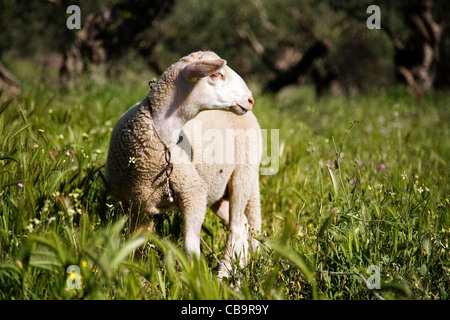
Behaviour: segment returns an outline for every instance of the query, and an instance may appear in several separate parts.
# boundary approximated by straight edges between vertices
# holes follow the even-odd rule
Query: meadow
[[[450,96],[435,94],[417,98],[404,88],[393,88],[384,92],[347,97],[325,97],[317,101],[308,87],[286,90],[279,96],[269,95],[254,87],[255,104],[254,111],[263,129],[279,129],[279,148],[269,150],[279,154],[278,170],[272,175],[261,175],[260,181],[263,228],[260,250],[234,278],[221,282],[216,279],[218,263],[225,247],[226,229],[209,210],[202,231],[202,260],[192,264],[183,253],[181,240],[182,218],[177,211],[151,217],[152,229],[129,233],[126,215],[120,204],[108,195],[102,179],[111,130],[118,119],[127,109],[147,95],[149,75],[112,79],[83,76],[67,87],[61,89],[43,76],[28,80],[15,100],[3,98],[0,104],[0,299],[327,299],[450,299],[449,210]],[[379,287],[370,290],[361,277],[374,280],[371,265],[379,271]]]

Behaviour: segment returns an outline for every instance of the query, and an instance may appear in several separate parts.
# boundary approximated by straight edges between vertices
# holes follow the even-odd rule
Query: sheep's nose
[[[253,97],[249,97],[248,100],[248,101],[251,107],[254,103],[254,101]]]

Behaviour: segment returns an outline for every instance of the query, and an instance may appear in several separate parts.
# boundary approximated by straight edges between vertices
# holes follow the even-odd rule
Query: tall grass
[[[387,299],[449,299],[449,177],[448,162],[450,158],[449,119],[449,98],[436,95],[417,100],[404,90],[398,89],[375,96],[369,95],[351,98],[325,98],[316,102],[308,92],[289,92],[281,99],[255,92],[255,112],[263,129],[279,129],[280,163],[278,172],[271,176],[261,176],[263,227],[261,252],[252,258],[234,279],[218,282],[215,274],[226,243],[226,229],[209,211],[202,232],[202,259],[198,262],[189,261],[181,249],[182,218],[177,211],[152,218],[153,229],[134,233],[128,231],[127,219],[120,204],[107,194],[101,178],[111,130],[120,115],[148,92],[145,83],[108,81],[95,85],[84,79],[72,88],[56,89],[44,83],[28,85],[16,100],[3,100],[0,105],[0,299],[375,299],[360,277],[350,275],[340,276],[318,271],[356,272],[370,278],[369,266],[374,265],[380,269],[381,287],[377,292]],[[79,266],[80,275],[66,272],[70,266]],[[75,282],[81,283],[81,289],[70,289]]]

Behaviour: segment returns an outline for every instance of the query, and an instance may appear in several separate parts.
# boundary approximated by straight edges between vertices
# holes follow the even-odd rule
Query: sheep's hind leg
[[[229,217],[229,228],[224,257],[220,264],[218,275],[219,279],[230,276],[235,271],[231,260],[235,259],[239,262],[239,266],[241,267],[245,266],[248,249],[248,232],[247,227],[248,223],[246,215],[244,213],[246,205],[248,201],[248,197],[242,188],[237,184],[244,180],[238,178],[234,176],[229,183],[230,184]]]

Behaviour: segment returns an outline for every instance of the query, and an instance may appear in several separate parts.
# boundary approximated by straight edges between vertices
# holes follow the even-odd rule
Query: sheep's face
[[[233,70],[226,65],[226,61],[222,59],[206,59],[206,58],[187,64],[182,70],[182,77],[188,84],[192,86],[188,99],[189,108],[196,114],[204,110],[227,110],[239,115],[242,115],[251,110],[254,102],[252,94],[243,79]]]

